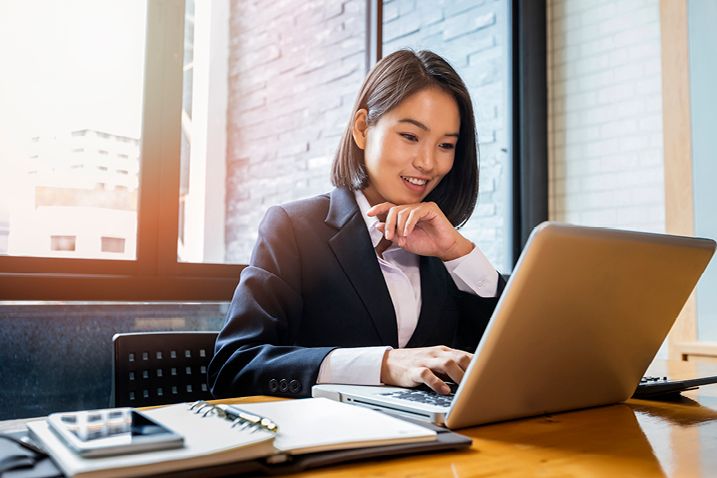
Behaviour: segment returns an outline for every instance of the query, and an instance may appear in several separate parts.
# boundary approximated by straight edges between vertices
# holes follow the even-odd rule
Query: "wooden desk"
[[[717,383],[684,393],[685,397],[675,402],[631,400],[623,404],[458,430],[474,440],[471,449],[464,451],[370,461],[309,471],[295,476],[328,477],[411,477],[574,476],[631,476],[638,477],[673,476],[677,477],[710,476],[717,474]],[[717,365],[683,362],[662,362],[654,365],[647,373],[654,375],[668,375],[674,378],[717,375]],[[260,397],[230,400],[234,403],[257,401]],[[0,425],[0,429],[10,429],[7,422]]]
[[[361,478],[368,477],[465,477],[586,476],[681,477],[714,476],[717,472],[717,383],[684,393],[684,398],[677,402],[664,402],[632,400],[622,404],[458,430],[473,439],[472,448],[466,451],[364,462],[315,470],[294,476]],[[647,374],[662,376],[666,374],[672,378],[717,375],[717,365],[686,362],[658,362],[651,367]]]

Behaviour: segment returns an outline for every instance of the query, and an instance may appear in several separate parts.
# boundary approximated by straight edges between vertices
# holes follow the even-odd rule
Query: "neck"
[[[374,206],[381,203],[386,202],[386,200],[379,195],[370,185],[362,190],[362,192],[368,201],[370,206]]]

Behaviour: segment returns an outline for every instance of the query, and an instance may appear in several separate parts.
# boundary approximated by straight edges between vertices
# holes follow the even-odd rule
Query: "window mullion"
[[[144,106],[142,134],[141,183],[138,208],[139,224],[137,255],[141,275],[170,275],[176,268],[176,251],[178,226],[179,176],[179,150],[181,127],[181,103],[184,13],[183,3],[170,0],[154,0],[148,3],[147,24],[147,49],[145,68]]]
[[[383,0],[367,0],[367,4],[366,55],[366,68],[367,72],[382,58],[383,34]]]

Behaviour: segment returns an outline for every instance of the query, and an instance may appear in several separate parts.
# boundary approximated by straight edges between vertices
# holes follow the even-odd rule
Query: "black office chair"
[[[113,360],[113,407],[141,407],[193,401],[212,398],[206,383],[207,366],[213,355],[217,332],[176,331],[166,332],[119,333],[113,336],[114,355]]]

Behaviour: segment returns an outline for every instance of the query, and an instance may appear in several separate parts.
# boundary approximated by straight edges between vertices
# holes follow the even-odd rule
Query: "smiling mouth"
[[[422,179],[411,177],[405,176],[401,176],[402,179],[407,182],[413,185],[418,186],[424,186],[428,183],[428,179]]]

